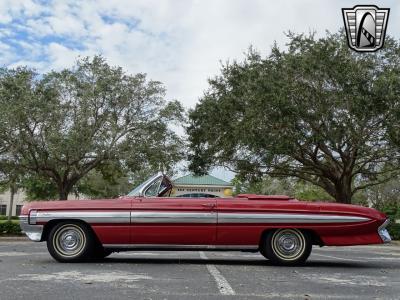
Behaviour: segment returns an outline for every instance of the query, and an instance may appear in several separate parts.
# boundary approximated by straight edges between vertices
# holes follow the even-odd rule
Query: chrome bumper
[[[44,225],[33,225],[29,224],[29,220],[28,216],[24,215],[19,217],[20,221],[20,225],[22,232],[23,232],[27,235],[30,240],[38,242],[42,240],[43,226]]]
[[[386,228],[390,221],[387,219],[378,229],[378,233],[381,238],[384,244],[385,243],[389,243],[391,241],[391,237],[390,237],[389,233]]]

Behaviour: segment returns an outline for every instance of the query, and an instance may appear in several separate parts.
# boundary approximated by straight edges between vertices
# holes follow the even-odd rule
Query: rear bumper
[[[33,225],[29,224],[29,220],[27,215],[24,215],[19,217],[21,230],[27,235],[30,240],[38,242],[42,241],[43,225]]]
[[[383,243],[389,243],[391,241],[391,237],[390,237],[389,233],[386,228],[390,221],[387,219],[378,229],[378,233],[380,237],[381,238]]]

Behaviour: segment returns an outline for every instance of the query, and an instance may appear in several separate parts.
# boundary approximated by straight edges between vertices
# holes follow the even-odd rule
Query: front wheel
[[[285,265],[298,265],[304,263],[310,255],[312,248],[312,244],[311,239],[308,233],[296,229],[286,228],[284,229],[278,229],[267,233],[263,239],[260,252],[274,264]]]
[[[83,261],[91,256],[96,242],[94,237],[89,227],[84,224],[76,222],[60,222],[51,229],[47,242],[47,247],[49,252],[53,258],[60,262],[72,262]]]

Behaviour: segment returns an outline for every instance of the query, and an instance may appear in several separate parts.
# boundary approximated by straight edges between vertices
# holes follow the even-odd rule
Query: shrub
[[[392,207],[387,207],[382,210],[388,217],[390,220],[390,222],[387,228],[389,232],[389,233],[393,240],[400,240],[400,224],[396,223],[396,220],[400,219],[400,207],[396,207],[390,206]]]
[[[8,216],[2,215],[0,215],[0,220],[8,220]],[[11,219],[14,220],[19,220],[19,217],[17,216],[12,216]]]
[[[395,240],[400,240],[400,224],[396,223],[395,222],[396,219],[392,217],[388,216],[390,217],[390,223],[387,228],[392,239]]]
[[[0,223],[0,235],[20,235],[21,233],[21,231],[19,223],[7,222],[4,222]]]

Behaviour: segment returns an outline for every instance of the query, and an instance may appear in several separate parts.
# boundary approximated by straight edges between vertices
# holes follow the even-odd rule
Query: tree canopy
[[[183,110],[179,102],[175,101],[167,103],[164,99],[165,90],[160,82],[148,80],[145,74],[128,75],[119,67],[111,67],[101,56],[96,56],[92,59],[86,58],[78,60],[73,68],[38,75],[32,70],[25,68],[10,69],[4,68],[0,70],[0,109],[1,113],[0,124],[0,159],[11,156],[18,166],[28,173],[37,175],[36,180],[27,182],[32,186],[47,179],[56,187],[60,199],[65,199],[79,181],[92,170],[103,173],[105,166],[112,164],[116,168],[133,171],[149,165],[158,168],[168,169],[181,158],[182,144],[180,139],[171,129],[170,122],[179,121]]]
[[[389,180],[399,169],[399,146],[398,139],[400,96],[400,44],[388,36],[384,48],[374,53],[357,53],[349,49],[343,31],[335,34],[328,33],[324,38],[316,38],[314,34],[305,35],[289,33],[287,49],[282,50],[275,44],[270,54],[264,57],[251,48],[243,61],[228,62],[222,66],[220,75],[209,80],[209,88],[194,109],[190,111],[187,131],[189,136],[191,169],[197,173],[205,173],[213,165],[225,166],[238,173],[241,178],[254,179],[260,178],[265,174],[278,177],[295,177],[321,187],[338,202],[350,203],[353,196],[357,191]]]

